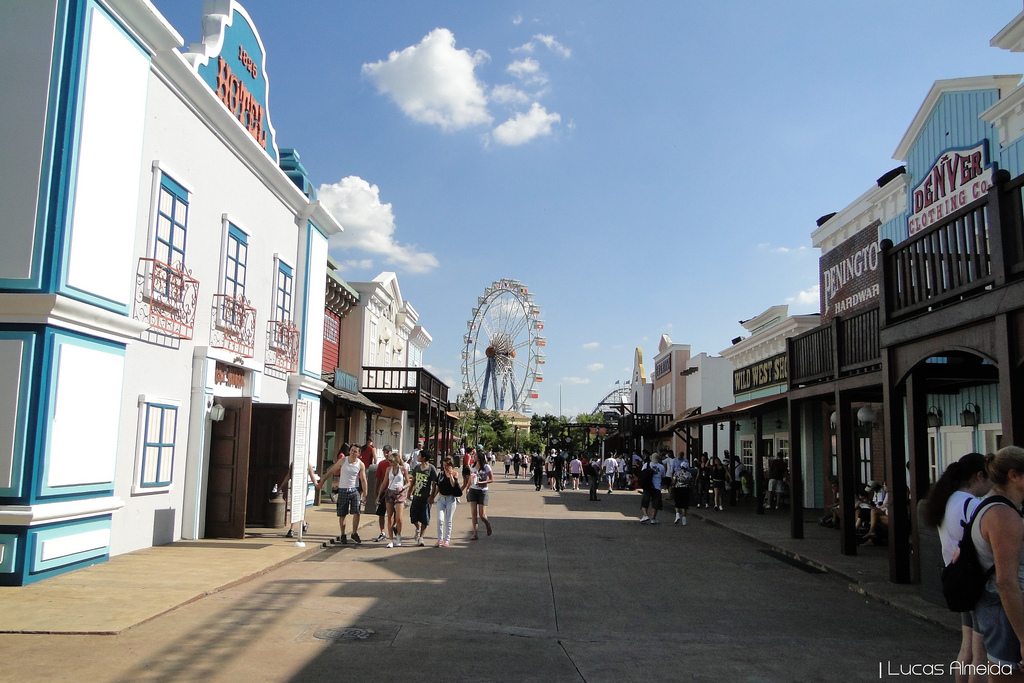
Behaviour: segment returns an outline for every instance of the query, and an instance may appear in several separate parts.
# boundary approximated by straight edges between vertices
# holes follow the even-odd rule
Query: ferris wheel
[[[478,299],[467,325],[462,356],[463,390],[480,409],[509,410],[528,415],[532,413],[531,400],[537,399],[536,384],[543,381],[542,370],[545,360],[546,339],[541,334],[544,322],[539,319],[540,309],[533,296],[519,280],[501,279],[493,282]]]

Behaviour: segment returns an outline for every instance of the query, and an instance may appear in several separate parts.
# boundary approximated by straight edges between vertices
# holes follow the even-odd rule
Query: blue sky
[[[744,331],[738,323],[774,305],[789,302],[791,313],[817,312],[817,252],[809,242],[817,217],[845,207],[897,164],[891,155],[936,79],[1024,72],[1024,56],[989,47],[989,40],[1023,9],[1021,0],[952,1],[932,0],[821,2],[614,2],[599,0],[555,2],[366,2],[251,0],[244,3],[266,46],[270,113],[281,147],[295,147],[324,199],[348,230],[332,249],[348,281],[367,281],[386,269],[398,272],[400,286],[434,340],[424,355],[425,366],[459,392],[463,333],[477,298],[494,279],[518,278],[534,293],[545,323],[547,361],[535,413],[586,413],[629,372],[637,345],[652,360],[661,335],[715,355]],[[200,39],[201,0],[153,0],[189,44]]]

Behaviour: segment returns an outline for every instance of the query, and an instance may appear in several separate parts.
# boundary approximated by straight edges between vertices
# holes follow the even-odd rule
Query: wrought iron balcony
[[[254,345],[256,325],[256,310],[245,299],[237,299],[231,296],[220,294],[213,297],[212,325],[210,347],[223,348],[244,358],[252,358],[254,354]]]
[[[300,341],[300,330],[289,321],[270,321],[268,325],[266,366],[286,372],[295,372],[298,368]]]
[[[136,319],[147,322],[151,330],[179,339],[192,340],[197,304],[199,283],[180,262],[173,266],[151,258],[141,258],[139,264],[136,282]]]

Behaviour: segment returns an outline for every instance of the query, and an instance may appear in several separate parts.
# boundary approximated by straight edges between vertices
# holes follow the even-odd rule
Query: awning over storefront
[[[365,410],[375,413],[381,413],[383,408],[366,397],[359,393],[354,393],[328,385],[321,395],[335,403],[344,403]]]
[[[681,418],[677,422],[674,427],[694,425],[711,424],[728,421],[737,417],[748,416],[752,414],[760,414],[785,405],[788,397],[787,392],[740,402],[724,407],[720,407],[715,410]],[[674,425],[670,423],[666,429]]]
[[[671,435],[677,428],[684,426],[683,422],[692,417],[701,413],[702,407],[698,406],[688,410],[682,415],[666,424],[658,433],[659,434]]]

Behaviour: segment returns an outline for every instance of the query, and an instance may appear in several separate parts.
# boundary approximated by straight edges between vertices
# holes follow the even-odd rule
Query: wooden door
[[[209,461],[205,537],[232,538],[244,538],[252,406],[251,398],[218,398],[217,402],[226,407],[223,420],[212,423],[212,429]]]
[[[290,456],[292,405],[258,404],[252,406],[248,472],[248,499],[245,518],[247,527],[266,525],[265,513],[266,503],[274,486],[284,482],[289,472]]]

